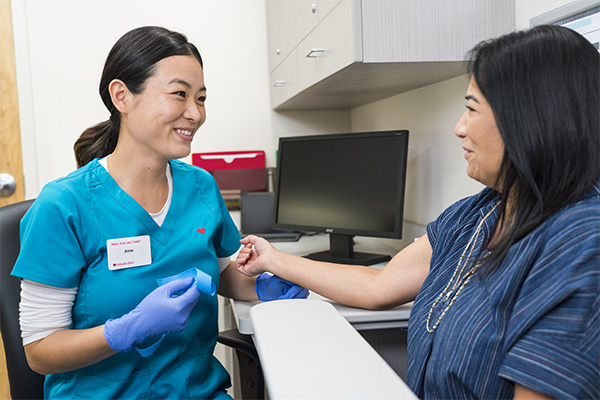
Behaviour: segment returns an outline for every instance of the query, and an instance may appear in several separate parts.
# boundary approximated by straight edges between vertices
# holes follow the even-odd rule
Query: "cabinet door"
[[[269,71],[273,72],[276,67],[284,60],[299,43],[307,37],[318,24],[321,21],[330,13],[341,0],[267,0],[267,23],[268,35]]]
[[[295,31],[296,44],[301,42],[317,25],[319,22],[318,5],[316,0],[294,0]]]
[[[295,51],[292,52],[270,75],[271,85],[270,90],[271,104],[273,108],[277,107],[295,95],[300,89],[298,84],[297,69],[297,65]]]
[[[294,0],[295,4],[296,41],[296,43],[300,43],[321,21],[323,21],[341,0]]]
[[[318,0],[317,5],[317,11],[319,19],[319,21],[321,21],[334,9],[336,5],[340,3],[341,0]]]
[[[376,63],[392,62],[429,62],[433,61],[458,62],[463,60],[466,52],[479,42],[510,31],[514,25],[514,0],[395,0],[391,1],[371,0],[362,0],[364,61]]]
[[[269,71],[272,72],[291,52],[297,43],[296,38],[295,25],[295,4],[296,0],[267,0],[267,19],[268,39]]]
[[[298,77],[298,83],[300,90],[304,89],[345,67],[355,61],[354,20],[352,0],[343,0],[297,47]]]

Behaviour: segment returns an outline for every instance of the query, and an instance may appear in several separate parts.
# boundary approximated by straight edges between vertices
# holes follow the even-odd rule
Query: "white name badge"
[[[107,240],[107,251],[109,267],[110,270],[116,270],[141,266],[148,265],[152,263],[151,255],[150,238],[147,234],[143,236],[113,239]]]

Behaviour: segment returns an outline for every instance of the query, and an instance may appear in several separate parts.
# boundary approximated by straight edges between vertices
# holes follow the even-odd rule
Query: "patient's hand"
[[[240,241],[243,246],[238,255],[235,262],[235,266],[238,271],[248,276],[254,276],[266,271],[273,272],[268,269],[270,254],[277,251],[269,242],[262,238],[251,235],[244,238]]]

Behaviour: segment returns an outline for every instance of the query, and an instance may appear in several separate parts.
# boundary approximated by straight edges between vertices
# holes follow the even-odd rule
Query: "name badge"
[[[141,266],[152,264],[151,254],[150,237],[146,235],[142,236],[114,239],[107,240],[107,251],[109,267],[110,270],[116,270]]]

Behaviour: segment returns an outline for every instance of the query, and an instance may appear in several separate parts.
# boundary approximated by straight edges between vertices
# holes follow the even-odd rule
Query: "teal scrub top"
[[[72,317],[72,329],[84,329],[101,325],[111,318],[118,318],[132,310],[147,295],[157,287],[157,279],[173,275],[194,267],[210,275],[218,288],[220,277],[217,257],[228,257],[238,251],[240,235],[228,212],[215,180],[204,170],[179,161],[170,161],[173,178],[172,202],[162,226],[158,226],[146,210],[121,189],[104,167],[95,160],[67,176],[47,184],[21,222],[21,252],[12,273],[16,277],[62,288],[78,287]],[[117,354],[91,366],[70,372],[48,375],[45,384],[45,397],[50,398],[86,398],[103,399],[126,398],[188,398],[203,399],[222,395],[224,388],[231,386],[225,369],[213,356],[218,330],[218,297],[202,294],[183,332],[168,334],[154,354],[148,358],[142,358],[137,351]],[[113,270],[108,267],[107,240],[149,235],[152,261],[149,265]],[[159,338],[152,338],[140,348]]]

